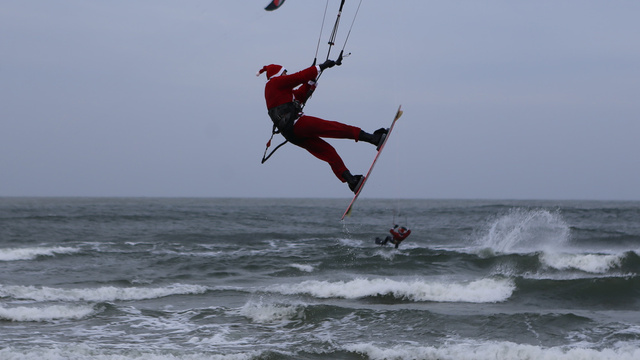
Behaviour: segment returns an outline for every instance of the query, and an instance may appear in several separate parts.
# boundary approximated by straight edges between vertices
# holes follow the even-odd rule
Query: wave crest
[[[540,255],[540,259],[543,264],[558,270],[576,269],[585,272],[602,274],[613,268],[620,267],[626,255],[624,254],[573,254],[551,253],[544,253]]]
[[[65,289],[45,287],[25,286],[6,286],[0,285],[0,297],[7,297],[15,299],[42,301],[86,301],[97,302],[116,301],[139,300],[159,298],[173,295],[194,294],[200,294],[206,292],[208,288],[197,285],[175,284],[166,287],[152,288],[139,287],[121,288],[111,286],[94,288]]]
[[[367,358],[372,360],[395,359],[441,359],[480,360],[542,359],[577,360],[582,359],[605,360],[632,360],[640,358],[640,349],[634,346],[600,350],[578,347],[552,347],[548,348],[539,346],[506,342],[492,342],[480,343],[475,341],[467,344],[453,344],[440,347],[404,345],[399,345],[389,348],[385,348],[369,343],[358,343],[344,346],[345,350],[354,353],[363,355]]]
[[[77,249],[68,247],[34,247],[32,248],[10,248],[0,249],[0,261],[11,261],[28,260],[32,260],[40,256],[54,256],[58,254],[70,254],[79,252],[81,250]]]
[[[257,323],[266,323],[282,321],[287,321],[295,319],[304,318],[304,305],[266,303],[249,301],[240,310],[240,314],[248,318]]]
[[[95,312],[93,306],[76,306],[54,305],[53,306],[39,307],[16,307],[8,308],[0,307],[0,319],[18,322],[37,322],[67,319],[73,319],[75,320],[83,318],[92,314]]]
[[[513,294],[515,287],[513,281],[506,279],[483,279],[470,282],[440,282],[436,281],[430,282],[422,280],[402,281],[378,278],[380,279],[356,279],[349,281],[338,281],[334,282],[310,280],[291,285],[278,285],[266,290],[288,295],[307,294],[320,298],[340,298],[355,299],[360,298],[391,295],[395,298],[416,301],[451,302],[492,303],[505,301]]]

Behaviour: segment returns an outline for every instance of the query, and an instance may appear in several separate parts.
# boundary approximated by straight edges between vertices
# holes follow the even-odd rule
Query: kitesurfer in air
[[[411,230],[403,226],[398,226],[400,225],[395,224],[393,228],[389,230],[390,234],[384,239],[379,238],[379,237],[375,239],[375,243],[381,245],[385,245],[389,242],[395,245],[396,250],[402,241],[406,239],[411,233]]]
[[[305,149],[319,159],[328,163],[335,175],[340,181],[348,183],[349,188],[356,194],[365,178],[361,175],[352,175],[334,148],[322,138],[350,139],[370,143],[379,148],[384,141],[388,130],[383,128],[376,130],[373,134],[365,132],[361,128],[337,122],[306,115],[302,111],[303,105],[315,90],[317,78],[321,71],[334,66],[336,62],[332,60],[328,60],[321,64],[313,66],[289,75],[282,65],[272,64],[264,66],[256,75],[266,73],[267,81],[265,88],[265,97],[269,115],[278,131],[290,142]]]

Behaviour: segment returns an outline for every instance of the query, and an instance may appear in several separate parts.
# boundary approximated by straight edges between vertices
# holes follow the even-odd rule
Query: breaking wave
[[[360,343],[344,346],[346,351],[362,355],[371,360],[430,359],[482,360],[542,359],[575,360],[591,359],[596,360],[634,360],[640,358],[640,349],[633,345],[629,346],[620,343],[617,348],[601,349],[603,350],[580,347],[546,347],[508,342],[490,342],[482,343],[474,341],[469,343],[445,345],[441,347],[402,345],[386,348],[370,343]]]
[[[206,292],[208,288],[197,285],[175,284],[165,287],[153,288],[135,287],[127,288],[109,287],[66,289],[46,287],[24,286],[8,286],[0,285],[0,297],[9,297],[14,299],[44,301],[86,301],[97,302],[116,301],[139,300],[159,298],[173,295],[196,294],[201,294]]]
[[[9,261],[28,260],[32,260],[40,256],[54,256],[58,254],[71,254],[79,252],[80,250],[75,248],[65,247],[34,247],[32,248],[10,248],[0,249],[0,261]]]
[[[248,301],[240,310],[240,314],[248,318],[257,323],[267,323],[279,321],[286,321],[303,318],[304,316],[305,305],[301,304],[283,304],[258,302],[254,301]]]
[[[40,307],[12,307],[10,308],[0,307],[0,319],[18,322],[37,322],[66,319],[70,319],[77,320],[88,316],[96,312],[93,306],[81,305],[76,306],[56,305]]]
[[[287,295],[306,294],[320,298],[340,298],[353,299],[382,296],[392,296],[397,299],[416,301],[451,302],[492,303],[505,301],[513,294],[515,287],[513,281],[506,279],[483,279],[470,282],[452,282],[415,280],[401,281],[381,278],[377,279],[356,279],[349,281],[338,281],[334,282],[311,280],[295,284],[279,285],[267,289],[267,291],[276,292]]]
[[[572,254],[545,252],[540,255],[540,260],[543,265],[559,270],[578,270],[589,273],[603,274],[614,268],[620,267],[627,254]]]

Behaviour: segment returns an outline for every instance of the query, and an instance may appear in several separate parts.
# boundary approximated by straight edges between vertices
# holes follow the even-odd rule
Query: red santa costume
[[[398,244],[408,237],[411,233],[411,230],[406,228],[407,227],[400,227],[396,225],[391,229],[389,231],[392,236],[393,236],[393,240],[394,244]]]
[[[302,113],[302,107],[315,88],[315,81],[320,71],[320,66],[313,66],[292,74],[286,74],[286,70],[280,65],[271,64],[263,67],[257,74],[266,73],[268,81],[265,87],[265,100],[271,118],[284,137],[292,143],[305,149],[316,157],[328,163],[337,178],[342,182],[346,182],[345,174],[348,170],[343,161],[334,148],[321,138],[352,139],[358,141],[361,132],[361,128],[344,124],[339,122],[325,120]]]
[[[379,238],[379,237],[375,239],[375,243],[379,245],[385,245],[389,242],[395,245],[395,249],[399,248],[400,243],[404,240],[411,234],[411,230],[405,227],[401,227],[396,224],[393,228],[389,230],[391,236],[388,236],[384,239]]]

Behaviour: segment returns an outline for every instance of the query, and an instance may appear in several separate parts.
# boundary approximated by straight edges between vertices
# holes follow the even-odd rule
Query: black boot
[[[384,141],[389,130],[381,127],[372,134],[367,133],[361,130],[358,141],[364,141],[376,145],[378,151]]]
[[[346,181],[351,191],[355,193],[359,190],[364,180],[364,176],[362,175],[352,175],[347,169],[342,175],[343,177]]]

